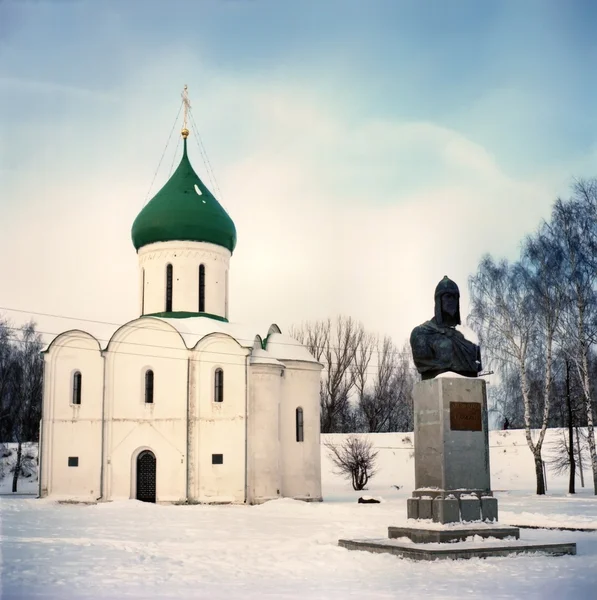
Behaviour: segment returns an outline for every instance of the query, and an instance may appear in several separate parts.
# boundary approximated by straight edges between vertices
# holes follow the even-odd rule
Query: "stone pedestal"
[[[407,518],[415,521],[408,527],[388,527],[388,539],[339,540],[339,545],[351,550],[388,553],[415,560],[458,559],[536,553],[553,555],[576,554],[576,543],[527,543],[519,541],[519,528],[498,525],[498,504],[491,491],[489,461],[488,427],[485,380],[462,377],[454,375],[423,381],[415,385],[414,402],[415,490],[407,502]]]
[[[436,522],[443,523],[497,520],[497,501],[492,495],[490,482],[488,428],[485,380],[449,375],[416,383],[414,390],[414,404],[415,490],[407,505],[408,517],[412,519],[431,519]]]

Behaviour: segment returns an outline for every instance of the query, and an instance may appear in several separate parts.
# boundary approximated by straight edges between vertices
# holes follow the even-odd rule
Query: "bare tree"
[[[291,336],[305,344],[310,351],[324,366],[320,390],[321,412],[321,429],[323,433],[367,431],[371,432],[412,430],[413,424],[412,394],[415,378],[415,370],[410,359],[410,348],[407,343],[399,351],[388,335],[381,340],[376,335],[366,332],[361,324],[348,317],[339,316],[333,324],[331,320],[308,322],[290,329]]]
[[[290,326],[289,335],[305,346],[317,361],[321,361],[325,351],[328,346],[331,332],[331,319],[303,323],[300,327]]]
[[[495,414],[495,420],[499,427],[505,429],[524,429],[524,405],[522,398],[518,373],[513,369],[502,369],[500,372],[500,381],[489,385],[487,389],[488,398],[489,412]]]
[[[7,442],[11,436],[10,407],[10,400],[13,381],[14,357],[14,353],[12,328],[6,320],[0,319],[0,442]]]
[[[525,241],[520,262],[510,265],[505,262],[496,263],[489,257],[484,258],[476,275],[470,280],[473,303],[472,321],[480,325],[484,345],[489,358],[500,370],[502,394],[494,394],[503,417],[519,421],[515,400],[520,397],[523,408],[524,425],[529,446],[534,454],[539,494],[544,486],[540,457],[546,426],[568,426],[567,455],[570,475],[569,490],[574,493],[575,462],[582,460],[582,455],[574,452],[573,429],[586,425],[587,444],[592,471],[594,491],[597,495],[597,452],[594,430],[596,399],[597,358],[594,351],[597,338],[597,179],[576,181],[568,200],[557,199],[554,204],[550,220],[542,224],[536,234]],[[538,440],[533,441],[530,429],[533,424],[540,429]],[[582,466],[579,471],[584,486]],[[582,398],[582,409],[576,399]]]
[[[412,359],[412,354],[410,348],[410,344],[407,340],[403,346],[398,355],[394,372],[392,384],[394,400],[394,409],[390,416],[388,431],[413,431],[414,425],[413,390],[415,383],[418,379],[418,375]]]
[[[43,382],[43,360],[41,355],[42,343],[40,334],[36,332],[34,323],[29,323],[21,328],[19,339],[15,343],[14,365],[11,374],[11,381],[14,392],[13,401],[10,406],[9,410],[12,427],[12,437],[17,443],[17,452],[14,470],[12,492],[17,492],[18,478],[21,472],[23,455],[22,448],[24,442],[38,440]]]
[[[537,301],[528,282],[532,275],[525,266],[519,263],[511,265],[506,261],[495,263],[491,257],[487,256],[482,259],[477,274],[470,278],[471,303],[472,307],[470,321],[479,332],[481,341],[489,358],[489,364],[496,363],[506,372],[515,371],[518,375],[524,408],[525,432],[527,443],[534,457],[537,486],[537,494],[545,494],[545,484],[541,452],[549,414],[549,396],[542,398],[546,405],[543,412],[543,420],[538,440],[534,442],[531,432],[531,393],[528,372],[530,363],[539,335],[546,332],[541,329],[541,321],[537,311]],[[547,349],[546,369],[551,369],[551,360]]]
[[[396,365],[396,352],[391,338],[386,336],[382,341],[376,339],[376,347],[377,361],[373,379],[373,384],[369,391],[362,390],[358,400],[358,404],[367,432],[380,432],[385,430],[388,426],[393,403],[391,385]]]
[[[378,344],[377,336],[366,332],[363,332],[360,342],[355,353],[354,365],[353,369],[354,375],[354,384],[357,394],[357,402],[360,403],[365,393],[368,377],[368,373],[370,366],[372,356]]]
[[[335,444],[329,440],[323,445],[327,448],[329,456],[336,468],[335,473],[343,476],[351,480],[353,489],[359,491],[364,490],[368,482],[376,473],[375,465],[378,451],[374,450],[372,442],[365,438],[352,435],[347,438],[342,444]]]
[[[321,413],[321,433],[340,432],[352,427],[350,397],[356,382],[355,361],[365,335],[363,325],[350,317],[338,316],[333,325],[330,319],[324,321],[308,322],[299,327],[291,328],[292,336],[317,352],[313,354],[324,366],[320,391]]]
[[[563,432],[556,441],[551,444],[551,452],[548,458],[549,469],[557,475],[572,474],[572,479],[578,471],[578,467],[580,455],[579,456],[580,447],[573,443],[570,447],[569,439]],[[570,453],[572,452],[574,456],[574,461],[570,461]]]
[[[382,341],[378,340],[376,349],[377,361],[374,368],[372,385],[359,396],[358,405],[366,430],[370,432],[399,431],[409,430],[412,426],[412,391],[414,384],[414,369],[409,359],[410,351],[406,346],[400,351],[389,337],[385,336]]]
[[[558,199],[553,208],[550,226],[563,256],[566,265],[563,290],[567,300],[566,307],[561,325],[561,335],[566,341],[564,346],[569,352],[569,357],[577,370],[583,391],[588,434],[587,438],[593,475],[594,493],[597,494],[597,453],[594,434],[594,422],[590,365],[591,349],[596,336],[597,313],[597,181],[580,181],[574,186],[572,199],[565,201]]]
[[[328,375],[323,397],[322,426],[322,432],[330,432],[338,428],[339,422],[350,410],[349,399],[356,380],[354,369],[355,358],[364,337],[364,329],[362,325],[350,317],[341,317],[337,318],[334,330],[335,335],[331,337],[332,342],[327,347],[325,353],[326,364],[328,365]]]
[[[556,245],[548,227],[544,224],[535,235],[527,238],[522,254],[521,275],[524,279],[523,284],[530,292],[531,309],[536,313],[537,335],[535,339],[534,358],[539,371],[542,367],[542,376],[539,380],[540,387],[537,393],[537,401],[533,404],[541,411],[539,436],[535,443],[535,464],[539,482],[544,477],[541,461],[541,450],[549,420],[552,394],[554,347],[557,341],[557,335],[565,303],[565,299],[561,289],[564,272],[563,256]],[[538,485],[538,494],[545,493],[545,488]],[[528,430],[527,423],[528,419],[525,413],[525,430]],[[527,432],[527,443],[531,437]],[[528,445],[533,452],[532,444]]]

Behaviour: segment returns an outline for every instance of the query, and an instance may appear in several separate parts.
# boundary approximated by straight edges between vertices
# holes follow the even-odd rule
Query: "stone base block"
[[[418,511],[419,502],[417,498],[407,498],[407,519],[419,519],[419,509]]]
[[[459,499],[462,496],[475,495],[479,497],[484,496],[493,496],[493,494],[490,490],[470,489],[461,490],[443,489],[430,489],[425,488],[421,489],[416,489],[412,491],[412,498],[429,497],[434,499],[439,496],[443,498],[450,497],[455,497]]]
[[[388,537],[391,539],[403,538],[405,537],[418,544],[437,543],[443,543],[461,541],[473,536],[478,536],[484,538],[496,538],[501,540],[510,538],[518,540],[520,536],[519,528],[507,526],[480,526],[476,527],[456,526],[450,526],[445,528],[419,527],[396,527],[390,526],[388,529]]]
[[[466,522],[475,521],[479,521],[481,518],[481,504],[479,498],[475,496],[468,497],[460,497],[460,512],[461,520]]]
[[[498,503],[497,498],[487,496],[483,496],[480,500],[481,500],[481,517],[483,521],[498,521]]]
[[[432,519],[433,513],[433,501],[431,497],[422,497],[417,500],[418,504],[418,519]]]
[[[444,524],[449,523],[460,522],[459,505],[459,501],[455,498],[446,498],[436,497],[433,501],[433,521]]]
[[[495,523],[498,519],[498,503],[497,499],[489,495],[478,496],[474,494],[462,493],[459,497],[441,490],[432,495],[424,496],[413,491],[413,497],[407,499],[407,519],[432,520],[438,523],[475,522],[486,521]]]
[[[339,540],[338,545],[350,550],[357,550],[378,553],[387,553],[414,560],[424,560],[429,561],[445,559],[461,559],[499,557],[530,553],[556,556],[576,554],[576,543],[549,543],[545,544],[516,541],[506,542],[483,542],[461,546],[457,543],[448,545],[418,546],[408,543],[402,543],[396,540],[380,539],[371,539]]]

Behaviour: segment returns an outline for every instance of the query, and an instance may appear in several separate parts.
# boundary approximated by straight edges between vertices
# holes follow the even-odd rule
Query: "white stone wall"
[[[66,332],[55,339],[46,352],[43,407],[41,485],[42,495],[86,501],[136,498],[136,458],[141,451],[150,450],[156,457],[156,501],[163,502],[181,501],[258,503],[281,496],[316,500],[321,498],[319,438],[319,385],[321,365],[305,360],[278,360],[257,348],[255,357],[231,335],[219,332],[202,337],[191,350],[175,328],[176,318],[168,322],[147,316],[128,323],[114,333],[102,354],[98,340],[83,331]],[[77,370],[82,373],[82,405],[72,405],[72,375]],[[224,370],[224,402],[215,403],[215,369]],[[150,368],[154,374],[153,404],[145,403],[145,373]],[[304,441],[296,442],[296,407],[303,408]],[[68,456],[79,457],[79,467],[68,467]],[[223,464],[212,464],[213,454],[223,454]]]
[[[191,445],[189,449],[190,499],[208,502],[244,502],[246,495],[246,414],[248,406],[247,382],[248,374],[247,358],[249,351],[228,335],[216,333],[204,337],[198,344],[193,354],[192,385],[189,414],[189,426]],[[217,368],[222,368],[224,375],[224,399],[220,404],[214,401],[214,377]],[[223,464],[212,464],[212,454],[223,454]]]
[[[282,376],[285,368],[280,364],[257,364],[250,365],[250,392],[248,442],[248,473],[249,479],[248,492],[249,502],[255,504],[280,497],[281,493],[279,410],[282,393]]]
[[[139,249],[138,253],[139,261],[141,294],[139,300],[140,314],[144,315],[164,312],[166,308],[166,266],[171,263],[173,270],[172,311],[199,312],[199,267],[202,263],[205,267],[205,313],[228,318],[228,289],[227,280],[231,253],[225,248],[210,243],[173,241],[150,244]]]
[[[280,409],[280,443],[282,492],[282,496],[311,500],[321,500],[320,417],[320,402],[319,391],[321,364],[298,361],[283,361],[286,367],[282,385],[283,394]],[[303,409],[304,441],[296,442],[296,410],[299,406]]]
[[[101,445],[101,434],[104,360],[101,355],[98,342],[89,334],[79,331],[70,331],[57,337],[44,356],[44,393],[42,411],[42,438],[41,495],[85,501],[96,500],[100,495]],[[72,404],[73,374],[79,370],[82,376],[81,395],[81,405]],[[78,457],[78,467],[68,467],[68,457]]]
[[[141,450],[150,449],[156,457],[156,499],[159,503],[186,499],[186,436],[188,351],[178,332],[168,324],[158,319],[145,318],[134,321],[124,326],[114,334],[106,351],[105,497],[110,500],[136,497],[136,457]],[[152,404],[145,404],[145,373],[148,368],[154,371],[154,398]]]

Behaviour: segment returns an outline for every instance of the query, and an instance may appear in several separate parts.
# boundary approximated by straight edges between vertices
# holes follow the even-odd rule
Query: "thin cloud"
[[[115,94],[111,94],[104,91],[96,90],[64,84],[57,82],[36,80],[13,77],[0,77],[0,88],[2,88],[21,93],[34,92],[36,93],[62,95],[82,99],[91,99],[104,102],[115,102],[119,99]]]
[[[201,88],[198,123],[224,196],[224,204],[237,226],[239,241],[230,266],[230,307],[232,320],[255,325],[255,333],[263,332],[275,321],[285,330],[293,323],[345,313],[362,321],[366,327],[402,342],[414,326],[432,315],[434,286],[446,274],[458,282],[466,305],[467,278],[484,252],[515,254],[522,235],[534,229],[556,195],[547,180],[514,178],[500,168],[489,150],[458,131],[433,123],[350,115],[305,84],[275,85],[263,80],[209,73],[208,69],[164,59],[162,67],[137,74],[122,91],[123,103],[90,130],[89,121],[71,122],[71,132],[85,126],[89,148],[106,138],[118,149],[118,158],[97,154],[87,168],[70,136],[56,128],[52,155],[46,156],[43,204],[37,209],[35,222],[30,219],[35,200],[26,181],[15,180],[7,194],[20,211],[0,239],[0,253],[20,259],[0,264],[3,305],[123,323],[138,314],[138,278],[135,252],[130,241],[130,227],[140,208],[177,108],[181,71],[198,73],[194,79],[209,82]],[[191,141],[189,154],[196,169],[203,175],[200,155]],[[149,101],[144,82],[162,82]],[[154,194],[168,176],[164,171],[155,183]],[[168,171],[173,153],[163,159]],[[52,170],[60,164],[78,168]]]

